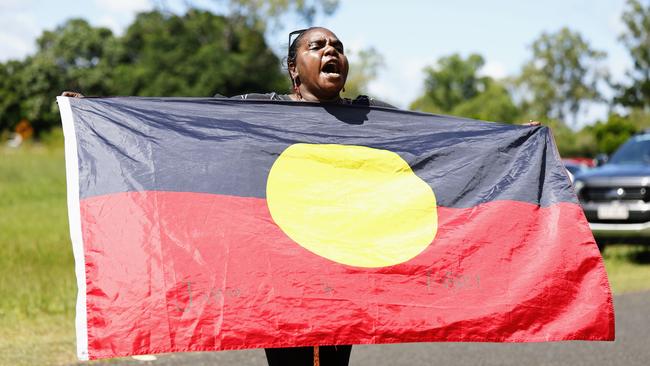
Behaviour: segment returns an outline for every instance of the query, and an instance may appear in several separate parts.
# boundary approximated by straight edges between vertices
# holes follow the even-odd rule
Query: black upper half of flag
[[[275,160],[290,145],[298,143],[356,145],[392,151],[405,160],[417,175],[431,186],[440,206],[464,208],[495,200],[517,200],[545,206],[560,202],[578,203],[547,127],[517,126],[377,107],[299,102],[236,100],[212,98],[161,98],[115,97],[111,98],[70,98],[76,136],[79,167],[80,198],[130,191],[165,191],[210,193],[237,196],[265,198],[267,177]]]

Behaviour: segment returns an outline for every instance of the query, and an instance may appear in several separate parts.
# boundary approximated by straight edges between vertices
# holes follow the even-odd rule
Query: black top
[[[342,104],[359,105],[374,106],[398,109],[394,106],[389,104],[364,95],[358,95],[356,99],[345,98],[341,98],[338,103]],[[274,92],[270,93],[251,93],[230,97],[236,99],[266,100],[291,101],[290,95],[286,94],[280,94]],[[225,97],[217,93],[214,97],[221,98]]]

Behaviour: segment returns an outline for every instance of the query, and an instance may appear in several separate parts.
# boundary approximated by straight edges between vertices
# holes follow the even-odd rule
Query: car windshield
[[[631,139],[619,148],[613,155],[609,161],[609,163],[620,164],[650,164],[650,135],[646,135],[642,136],[638,136]]]
[[[577,173],[583,170],[584,168],[579,165],[576,165],[566,164],[565,167],[568,171],[575,175]]]

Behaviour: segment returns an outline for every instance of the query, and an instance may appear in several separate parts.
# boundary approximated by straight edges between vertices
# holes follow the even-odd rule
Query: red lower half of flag
[[[246,348],[435,341],[524,342],[568,340],[613,340],[614,320],[611,296],[602,260],[579,205],[561,202],[547,207],[516,201],[495,201],[468,208],[438,208],[438,229],[434,241],[421,253],[409,261],[389,267],[363,268],[343,265],[317,255],[295,243],[274,223],[264,199],[193,193],[147,191],[123,193],[88,198],[80,201],[87,288],[86,297],[89,354],[91,359],[162,352],[240,349]]]

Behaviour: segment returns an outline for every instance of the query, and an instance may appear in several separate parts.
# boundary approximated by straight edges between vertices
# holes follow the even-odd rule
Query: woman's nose
[[[338,53],[337,49],[331,45],[327,44],[329,45],[326,45],[324,51],[324,55],[337,55]]]

